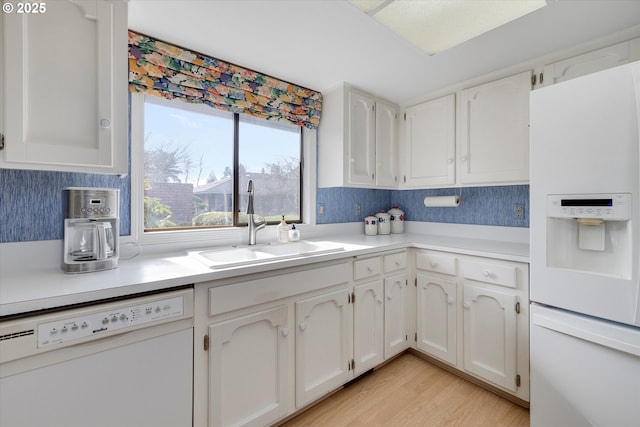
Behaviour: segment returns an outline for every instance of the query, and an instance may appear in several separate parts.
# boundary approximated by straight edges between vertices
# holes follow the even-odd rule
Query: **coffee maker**
[[[119,190],[108,188],[89,188],[69,187],[64,190],[65,210],[63,271],[67,273],[76,273],[91,272],[115,268],[118,264],[119,213]]]

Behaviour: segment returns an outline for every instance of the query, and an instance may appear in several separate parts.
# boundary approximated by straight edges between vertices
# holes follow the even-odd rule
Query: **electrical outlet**
[[[522,204],[514,204],[514,213],[515,217],[519,219],[523,219],[525,214],[524,209],[524,205]]]
[[[324,204],[321,203],[319,206],[319,215],[324,215]]]
[[[356,215],[359,216],[360,216],[362,212],[361,205],[358,203],[356,203]]]

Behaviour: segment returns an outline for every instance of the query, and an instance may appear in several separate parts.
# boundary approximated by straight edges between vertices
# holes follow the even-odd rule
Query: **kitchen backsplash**
[[[375,190],[348,188],[319,188],[317,192],[317,205],[316,216],[318,224],[323,224],[361,221],[370,213],[375,214],[382,209],[387,210],[396,205],[404,212],[406,221],[434,222],[519,227],[529,228],[528,210],[529,206],[529,185],[514,185],[510,186],[473,187],[424,190]],[[463,199],[458,207],[426,208],[423,201],[425,196],[442,196],[445,195],[458,195]],[[521,216],[516,216],[516,207],[521,212]]]
[[[428,190],[382,190],[343,188],[318,188],[317,193],[316,219],[318,224],[360,222],[369,214],[389,209],[396,204],[405,212],[406,221],[414,221],[522,227],[528,227],[529,185],[517,186],[475,187]],[[130,178],[107,175],[0,169],[0,243],[46,240],[58,240],[63,238],[63,189],[67,187],[102,187],[119,188],[121,192],[120,221],[121,235],[129,235],[131,227],[130,208]],[[461,195],[462,202],[457,208],[426,208],[423,203],[424,196]],[[523,215],[518,218],[515,214],[516,206],[522,207]]]
[[[103,187],[120,189],[120,235],[130,235],[130,176],[123,178],[111,175],[21,170],[0,169],[0,243],[45,240],[56,240],[63,239],[63,221],[65,216],[63,212],[63,190],[67,187]]]

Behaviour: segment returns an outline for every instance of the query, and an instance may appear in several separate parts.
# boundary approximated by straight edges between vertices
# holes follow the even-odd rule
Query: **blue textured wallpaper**
[[[0,169],[0,243],[43,240],[56,240],[64,238],[63,227],[64,216],[63,207],[63,188],[74,186],[79,187],[97,187],[120,188],[120,235],[130,235],[130,176],[123,178],[110,175],[3,169]]]
[[[349,188],[319,188],[317,194],[317,223],[321,224],[362,221],[369,213],[378,213],[381,209],[388,210],[395,204],[405,212],[406,221],[436,222],[519,227],[529,228],[529,185],[512,186],[472,187],[425,190],[368,190]],[[423,203],[424,196],[459,195],[463,200],[457,208],[426,208]],[[523,215],[520,219],[514,215],[515,204],[523,206]],[[357,205],[361,205],[361,215],[356,214]],[[320,214],[320,206],[323,206],[324,213]]]
[[[397,205],[405,212],[406,220],[415,221],[523,227],[529,227],[529,185],[513,186],[475,187],[427,190],[382,190],[343,188],[317,188],[317,202],[316,215],[318,224],[324,224],[362,221],[368,214],[390,209],[393,205]],[[0,169],[0,243],[11,242],[63,239],[63,189],[70,186],[120,188],[120,201],[121,235],[130,235],[130,178],[107,175]],[[456,208],[426,208],[423,203],[424,196],[460,195],[463,202]],[[517,203],[524,208],[524,217],[515,218],[514,207]],[[361,213],[356,213],[359,204]],[[319,214],[321,206],[324,214]]]
[[[380,190],[348,188],[334,187],[332,188],[318,188],[316,195],[316,222],[319,224],[324,224],[350,222],[358,222],[364,219],[369,213],[374,214],[378,212],[382,209],[387,210],[391,208],[390,203],[391,190]],[[356,205],[360,205],[360,214],[358,214]],[[320,215],[321,205],[323,208],[324,213]]]

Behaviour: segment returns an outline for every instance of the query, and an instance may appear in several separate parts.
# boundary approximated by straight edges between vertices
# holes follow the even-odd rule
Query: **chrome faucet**
[[[256,235],[258,231],[266,226],[264,218],[259,221],[255,221],[254,216],[255,215],[254,210],[253,202],[254,196],[253,181],[249,179],[248,183],[247,192],[249,193],[248,198],[248,203],[246,212],[248,217],[249,241],[249,245],[256,245]]]

